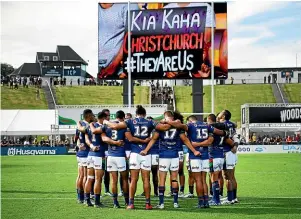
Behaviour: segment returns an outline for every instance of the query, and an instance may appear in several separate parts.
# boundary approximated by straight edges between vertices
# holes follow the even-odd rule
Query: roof
[[[69,46],[64,46],[58,45],[57,48],[57,52],[60,61],[66,61],[79,62],[83,63],[87,65],[88,63],[82,58]]]
[[[243,72],[251,72],[249,73],[256,72],[275,72],[279,71],[277,72],[286,71],[301,71],[301,68],[299,67],[276,67],[274,68],[241,68],[229,69],[228,72],[238,72],[236,73]]]
[[[22,65],[9,75],[29,76],[39,76],[41,75],[41,71],[39,63],[25,63]]]
[[[37,59],[40,61],[44,61],[44,56],[48,56],[49,57],[49,61],[53,61],[53,56],[58,56],[58,55],[57,53],[49,52],[37,52]]]
[[[55,110],[1,110],[1,135],[51,135],[51,125],[55,125]],[[35,118],[44,118],[39,120]]]

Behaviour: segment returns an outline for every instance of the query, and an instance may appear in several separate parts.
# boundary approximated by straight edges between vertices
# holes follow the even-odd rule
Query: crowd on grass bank
[[[9,136],[4,136],[1,141],[1,147],[19,146],[23,146],[45,147],[50,147],[51,145],[55,147],[71,147],[72,145],[72,143],[67,136],[65,139],[66,140],[59,140],[58,138],[51,142],[51,139],[50,139],[43,137],[42,137],[39,141],[37,137],[30,136],[26,136],[17,138],[12,137],[14,136],[7,137]]]
[[[249,143],[255,145],[261,144],[266,145],[271,145],[290,144],[300,144],[301,142],[300,134],[288,135],[286,137],[284,136],[281,137],[280,135],[259,135],[253,132],[249,140]]]

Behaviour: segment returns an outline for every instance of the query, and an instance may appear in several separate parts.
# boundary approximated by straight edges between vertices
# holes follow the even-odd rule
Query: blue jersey
[[[144,118],[134,118],[136,119],[126,121],[127,125],[127,131],[131,133],[134,137],[144,140],[150,137],[151,134],[156,125],[157,124],[153,121],[150,121]],[[131,143],[131,152],[134,153],[139,153],[146,148],[147,144],[143,144]]]
[[[159,138],[151,148],[149,151],[149,154],[159,154],[159,148],[160,140]],[[154,133],[153,131],[152,134]]]
[[[235,124],[228,120],[227,119],[224,123],[226,126],[228,132],[229,130],[229,138],[231,138],[231,140],[236,133]],[[224,148],[224,153],[231,151],[231,149],[230,145],[226,144],[226,143],[223,144]]]
[[[107,136],[108,137],[115,141],[116,141],[120,140],[125,141],[125,133],[127,129],[114,130],[108,127],[105,127],[105,132]],[[125,157],[125,148],[124,146],[108,145],[108,156],[117,157]]]
[[[85,146],[87,148],[84,150],[78,150],[77,152],[77,156],[80,157],[87,157],[90,149],[86,143],[85,140],[85,133],[79,132],[77,129],[77,133],[79,138],[80,144]],[[82,126],[86,127],[86,131],[89,126],[89,123],[85,121],[80,121],[81,126]]]
[[[178,151],[183,151],[183,147],[184,145],[183,141],[179,138],[178,145],[177,143]]]
[[[190,123],[186,126],[188,126],[188,130],[187,135],[191,142],[202,142],[208,139],[210,137],[208,136],[213,136],[213,134],[214,128],[211,126],[203,122],[198,121],[194,123]],[[201,153],[201,158],[202,160],[209,159],[208,151],[208,147],[195,147],[195,149]],[[200,157],[193,154],[191,150],[189,150],[189,159],[200,159]]]
[[[224,141],[225,137],[223,136],[214,135],[214,140],[211,146],[210,145],[208,149],[209,151],[209,157],[212,158],[224,158],[224,154],[223,150],[224,146]],[[217,128],[221,130],[226,130],[227,128],[224,124],[216,123],[217,124],[212,124],[212,126]]]
[[[172,128],[166,131],[159,131],[160,146],[159,149],[159,158],[177,158],[180,156],[178,155],[179,147],[178,148],[179,143],[180,135],[185,133],[184,130],[174,129],[176,128]]]
[[[105,157],[105,154],[106,144],[102,141],[101,134],[93,134],[90,128],[88,130],[88,135],[91,142],[94,146],[98,146],[99,148],[99,150],[98,151],[94,151],[90,150],[89,155],[90,156],[101,157]],[[99,128],[100,127],[104,132],[104,127],[103,125],[98,123],[94,123],[93,125],[95,128]]]

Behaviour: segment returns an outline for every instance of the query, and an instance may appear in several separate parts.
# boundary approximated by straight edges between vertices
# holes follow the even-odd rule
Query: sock
[[[84,191],[82,190],[80,190],[80,200],[83,201],[84,201],[85,197],[84,195]]]
[[[180,192],[184,193],[184,186],[180,186]]]
[[[126,205],[129,205],[129,194],[128,193],[124,193],[124,198]]]
[[[233,199],[236,199],[237,197],[237,189],[233,189]]]
[[[220,191],[220,195],[223,196],[223,188],[221,186]]]
[[[99,205],[100,203],[100,194],[95,194],[95,205]]]
[[[85,193],[85,200],[88,202],[90,202],[90,193]]]
[[[208,205],[209,203],[209,199],[208,195],[205,195],[203,196],[204,200],[204,205]]]
[[[76,189],[77,191],[77,199],[80,200],[81,200],[80,191],[80,189]]]
[[[94,195],[94,191],[92,191],[89,193],[93,196]]]
[[[194,186],[192,185],[193,186],[189,186],[189,193],[192,194],[193,194],[194,190]]]
[[[150,204],[150,199],[146,199],[145,202],[146,204]]]
[[[233,191],[227,191],[227,193],[228,201],[232,201],[233,199]]]
[[[172,188],[173,195],[174,199],[174,203],[178,203],[178,188]]]
[[[201,197],[198,197],[198,204],[199,206],[203,206],[204,204],[204,200],[203,196],[199,196]]]
[[[118,205],[117,196],[117,194],[113,194],[113,201],[114,205]]]
[[[213,200],[217,203],[221,202],[220,201],[219,192],[220,187],[219,189],[219,185],[218,181],[216,181],[212,183],[213,191]]]
[[[159,202],[160,200],[159,204],[164,204],[164,198],[165,186],[159,186]]]
[[[129,205],[135,204],[134,203],[134,198],[130,198],[129,201]]]

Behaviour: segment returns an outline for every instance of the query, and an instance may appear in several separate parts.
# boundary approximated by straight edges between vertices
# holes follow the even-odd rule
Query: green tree
[[[9,64],[5,63],[1,63],[1,75],[6,76],[10,74],[15,70],[13,66]]]

